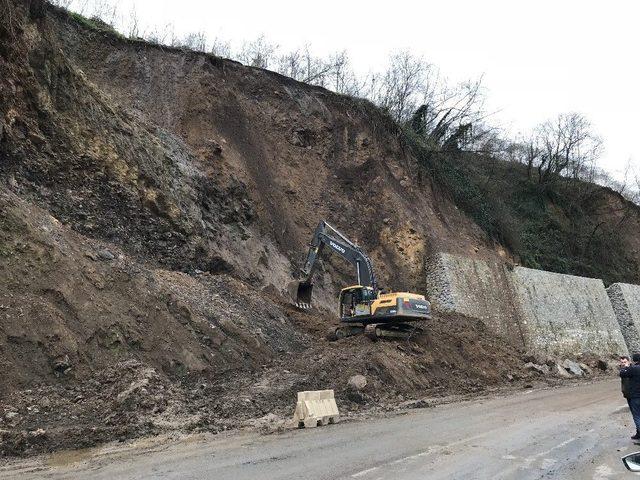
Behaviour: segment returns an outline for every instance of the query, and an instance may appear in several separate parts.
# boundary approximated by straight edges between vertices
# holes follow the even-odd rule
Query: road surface
[[[630,442],[631,422],[619,390],[619,381],[609,380],[594,383],[544,390],[527,391],[515,394],[412,411],[404,415],[356,422],[347,422],[309,430],[291,430],[282,434],[262,436],[255,434],[239,433],[214,436],[195,436],[174,440],[147,439],[128,446],[110,445],[89,451],[64,453],[45,458],[33,459],[0,467],[0,478],[31,479],[217,479],[346,479],[367,480],[390,479],[581,479],[598,480],[636,478],[621,465],[620,456],[640,448]]]

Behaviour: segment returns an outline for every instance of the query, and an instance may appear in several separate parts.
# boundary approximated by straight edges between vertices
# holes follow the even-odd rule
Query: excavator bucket
[[[289,286],[289,292],[291,297],[293,301],[297,307],[303,309],[307,309],[311,308],[311,302],[312,296],[313,284],[305,282],[292,282]]]

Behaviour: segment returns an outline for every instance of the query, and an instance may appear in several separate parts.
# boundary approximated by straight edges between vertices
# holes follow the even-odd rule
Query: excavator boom
[[[324,221],[321,221],[316,229],[308,251],[305,263],[301,270],[301,280],[290,289],[295,291],[294,296],[296,305],[307,309],[311,304],[313,287],[312,279],[318,259],[325,247],[336,253],[355,266],[358,285],[370,287],[377,292],[376,280],[371,260],[359,247],[336,229]]]

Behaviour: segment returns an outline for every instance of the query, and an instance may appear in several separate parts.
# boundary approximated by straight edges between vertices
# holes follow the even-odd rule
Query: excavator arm
[[[360,248],[327,222],[321,221],[316,229],[303,267],[301,271],[301,280],[298,285],[296,296],[296,305],[307,307],[311,303],[312,289],[312,277],[319,258],[325,247],[331,251],[341,256],[355,267],[358,285],[370,287],[377,291],[376,280],[371,260]]]

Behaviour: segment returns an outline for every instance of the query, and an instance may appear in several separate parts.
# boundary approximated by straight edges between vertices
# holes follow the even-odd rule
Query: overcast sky
[[[308,43],[318,55],[346,49],[356,69],[364,73],[382,68],[390,51],[407,48],[437,65],[443,74],[454,81],[483,76],[491,109],[498,110],[496,120],[515,134],[561,112],[577,111],[586,115],[604,140],[606,151],[600,165],[612,173],[621,172],[629,159],[640,167],[637,114],[640,110],[640,0],[549,0],[379,1],[330,0],[309,2],[297,0],[248,1],[160,0],[119,0],[120,12],[130,12],[133,4],[143,26],[173,24],[177,34],[204,30],[210,39],[220,37],[229,40],[237,47],[261,34],[286,50]],[[89,0],[74,0],[76,7]]]

